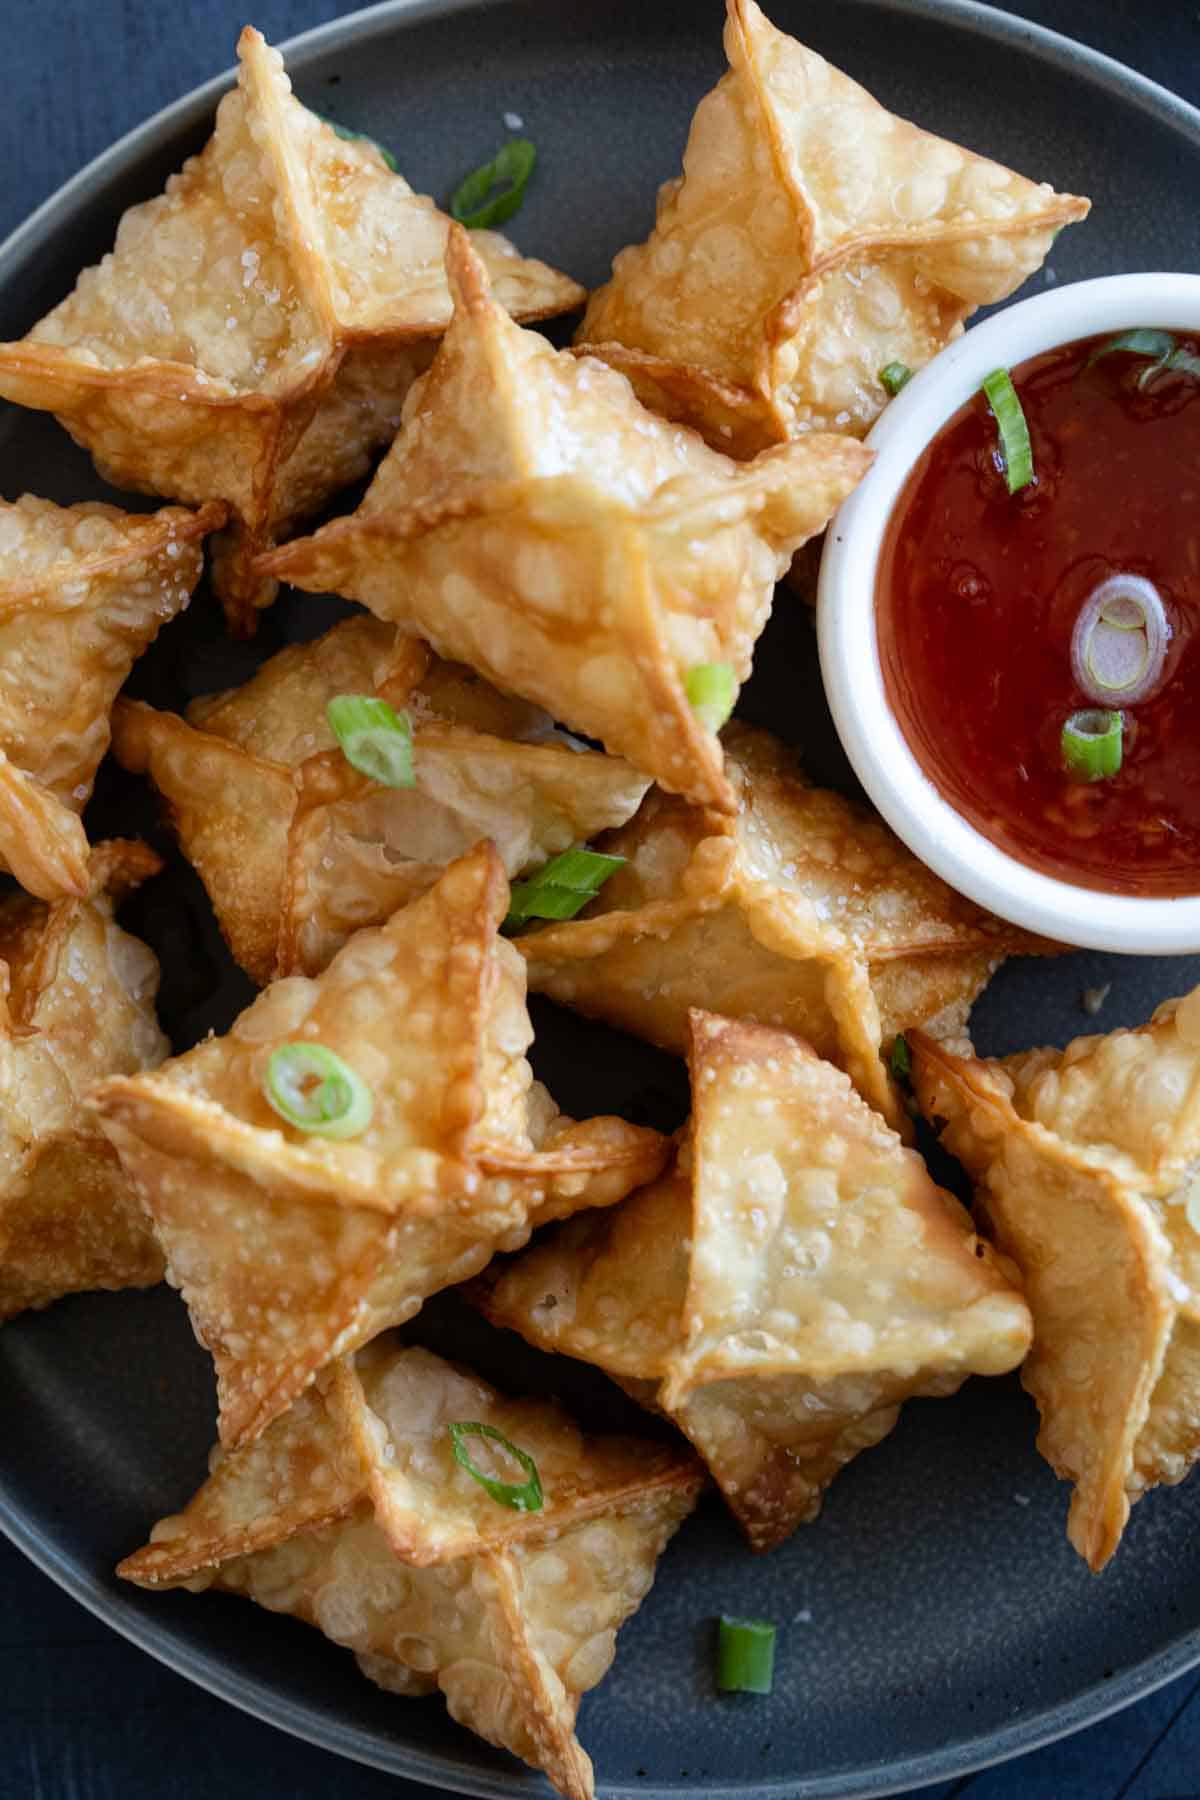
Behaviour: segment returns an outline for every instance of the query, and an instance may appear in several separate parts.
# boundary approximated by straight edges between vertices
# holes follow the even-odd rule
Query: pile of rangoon
[[[220,1448],[209,1481],[120,1568],[131,1582],[231,1589],[315,1623],[396,1694],[442,1691],[455,1718],[587,1797],[592,1769],[572,1730],[580,1695],[600,1680],[669,1540],[711,1477],[758,1551],[814,1517],[836,1471],[891,1430],[903,1401],[1020,1366],[1042,1412],[1042,1451],[1074,1486],[1070,1538],[1095,1569],[1114,1551],[1134,1498],[1185,1473],[1200,1447],[1200,1237],[1189,1221],[1200,1140],[1200,995],[1163,1007],[1146,1028],[984,1063],[963,1036],[969,1007],[1003,957],[1050,950],[958,898],[858,808],[808,784],[780,743],[725,719],[784,574],[864,473],[884,364],[923,365],[981,304],[1007,297],[1087,207],[899,120],[743,0],[728,0],[728,73],[696,109],[681,176],[664,186],[651,238],[622,252],[566,351],[527,325],[582,306],[584,290],[491,231],[465,230],[412,190],[373,143],[340,134],[294,99],[279,57],[250,29],[208,148],[121,222],[114,250],[20,342],[0,346],[0,396],[54,413],[111,482],[179,503],[150,514],[24,498],[0,508],[0,858],[26,892],[5,901],[0,1308],[6,1316],[74,1291],[173,1282],[217,1368]],[[88,844],[79,818],[108,745],[155,785],[239,963],[263,991],[228,1031],[173,1057],[155,1021],[156,959],[114,922],[113,906],[158,863],[139,843]],[[366,608],[180,717],[116,696],[140,651],[189,603],[210,535],[212,585],[243,634],[283,580]],[[674,1443],[589,1436],[556,1405],[520,1399],[385,1333],[461,1282],[484,1314],[545,1349],[594,1364],[680,1432]],[[674,1141],[610,1116],[570,1120],[530,1072],[526,986],[688,1058],[694,1111]],[[619,861],[585,907],[505,935],[511,887],[580,845]],[[887,1055],[905,1033],[916,1099],[975,1181],[980,1227],[926,1172]],[[346,696],[408,729],[412,766],[399,781],[349,758],[326,709]],[[293,534],[386,449],[362,504],[307,537]],[[692,676],[717,670],[725,703],[698,704]]]

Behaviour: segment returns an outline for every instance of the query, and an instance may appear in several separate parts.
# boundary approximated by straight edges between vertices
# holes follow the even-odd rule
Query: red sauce
[[[1200,379],[1176,372],[1136,386],[1148,359],[1116,353],[1086,368],[1101,336],[1036,356],[1012,371],[1032,439],[1036,482],[1010,497],[997,453],[997,427],[985,399],[977,396],[950,420],[918,461],[892,516],[881,561],[876,602],[881,662],[890,703],[917,759],[951,805],[995,843],[1037,869],[1084,886],[1119,893],[1162,896],[1200,893]],[[1147,576],[1162,596],[1173,631],[1160,686],[1125,714],[1123,766],[1114,778],[1091,783],[1070,779],[1061,765],[1061,731],[1071,712],[1095,704],[1073,682],[1070,648],[1075,620],[1095,586],[1117,571]],[[1176,332],[1179,345],[1195,353],[1196,338]]]

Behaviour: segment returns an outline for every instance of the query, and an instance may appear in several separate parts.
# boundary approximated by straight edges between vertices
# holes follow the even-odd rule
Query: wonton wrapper
[[[89,896],[46,904],[19,894],[0,903],[0,1092],[0,1320],[74,1292],[152,1285],[163,1278],[163,1260],[150,1224],[109,1143],[81,1112],[80,1101],[97,1079],[156,1067],[170,1050],[153,1013],[159,968],[152,951],[113,922],[114,904],[128,891],[159,869],[159,859],[142,844],[112,840],[91,852]]]
[[[945,1123],[942,1140],[972,1175],[981,1209],[998,1242],[1022,1269],[1035,1326],[1034,1347],[1021,1377],[1042,1414],[1038,1447],[1060,1476],[1075,1483],[1068,1525],[1070,1541],[1095,1571],[1103,1567],[1117,1546],[1133,1502],[1156,1483],[1179,1483],[1200,1454],[1200,1237],[1189,1221],[1189,1199],[1200,1193],[1200,989],[1159,1007],[1148,1026],[1075,1040],[1065,1051],[1039,1050],[996,1061],[962,1059],[917,1035],[912,1039],[915,1091],[928,1118]]]
[[[977,306],[1003,300],[1040,266],[1059,228],[1088,214],[1088,200],[1061,195],[891,115],[856,83],[769,23],[753,0],[729,0],[725,45],[731,69],[695,111],[681,175],[660,189],[656,227],[646,243],[624,249],[614,261],[612,280],[592,296],[577,342],[630,376],[647,406],[698,427],[716,445],[740,456],[807,431],[839,429],[863,435],[889,399],[878,372],[894,360],[918,369],[956,335]]]
[[[543,337],[518,327],[489,295],[487,273],[460,228],[451,232],[446,261],[456,312],[431,369],[406,404],[403,427],[358,511],[266,557],[261,566],[303,588],[344,594],[427,638],[442,655],[469,663],[506,692],[519,693],[676,791],[721,808],[733,805],[716,735],[703,725],[686,698],[686,676],[697,664],[728,663],[738,684],[749,675],[753,648],[771,609],[774,585],[800,544],[820,530],[869,465],[870,454],[849,438],[819,435],[740,466],[643,410],[625,379],[599,363],[554,350]]]
[[[346,140],[293,97],[280,55],[249,27],[238,40],[239,84],[220,104],[210,144],[168,182],[165,194],[124,213],[113,253],[82,274],[74,291],[20,342],[0,346],[0,396],[53,413],[114,484],[187,501],[226,500],[235,514],[213,577],[234,626],[248,632],[276,589],[253,572],[250,559],[342,487],[366,474],[372,455],[394,435],[407,387],[428,362],[451,311],[441,264],[449,221],[428,198],[415,194],[368,139]],[[524,258],[498,233],[474,234],[502,302],[521,318],[541,319],[579,306],[585,290],[540,262]]]
[[[0,502],[0,869],[10,870],[28,891],[46,900],[89,894],[88,844],[79,819],[109,741],[112,703],[138,657],[154,640],[161,626],[185,609],[203,568],[202,539],[224,521],[224,508],[213,505],[193,514],[174,507],[136,516],[97,502],[65,507],[28,495],[13,503]]]
[[[149,773],[167,800],[183,849],[202,876],[234,956],[259,985],[290,973],[318,974],[355,929],[382,923],[434,881],[448,863],[483,838],[492,838],[511,878],[631,817],[649,784],[624,761],[569,746],[552,735],[550,718],[524,702],[508,700],[462,669],[435,661],[423,644],[368,616],[344,621],[319,641],[282,650],[243,688],[194,703],[189,723],[136,702],[120,702],[114,714],[114,751],[125,768]],[[415,788],[388,789],[352,769],[326,722],[326,703],[338,694],[378,694],[413,718]]]
[[[936,1036],[960,1037],[971,1005],[1004,956],[1049,947],[992,917],[957,894],[917,861],[882,824],[836,794],[809,787],[791,754],[766,733],[734,723],[723,734],[727,767],[739,804],[733,819],[652,791],[634,820],[595,846],[629,859],[576,920],[530,930],[516,941],[527,962],[530,988],[677,1053],[685,1046],[687,1011],[692,1005],[793,1030],[849,1073],[867,1100],[896,1125],[905,1117],[879,1054],[898,1033],[917,1023]]]
[[[1029,1346],[1030,1315],[1000,1261],[972,1233],[965,1210],[932,1182],[922,1162],[853,1091],[845,1076],[786,1033],[692,1011],[690,1066],[694,1111],[689,1135],[672,1172],[603,1217],[578,1218],[473,1289],[486,1316],[539,1346],[600,1365],[636,1398],[669,1414],[702,1454],[755,1549],[771,1549],[819,1511],[823,1491],[846,1461],[887,1435],[906,1397],[952,1393],[970,1373],[998,1374],[1016,1366]]]
[[[657,1558],[695,1503],[704,1476],[693,1460],[675,1449],[627,1438],[587,1438],[554,1403],[506,1400],[477,1377],[418,1348],[398,1349],[385,1341],[340,1364],[253,1445],[218,1459],[213,1473],[184,1512],[156,1525],[149,1545],[120,1564],[120,1575],[145,1587],[185,1586],[242,1593],[272,1611],[293,1614],[353,1652],[363,1673],[393,1694],[417,1697],[441,1690],[455,1720],[541,1770],[568,1800],[592,1800],[592,1764],[573,1733],[579,1699],[602,1679],[613,1661],[616,1634],[652,1586]],[[543,1511],[521,1514],[495,1502],[454,1460],[447,1425],[463,1419],[491,1424],[535,1459],[544,1492]],[[467,1441],[481,1464],[486,1454],[477,1438]]]
[[[222,1443],[231,1448],[256,1436],[306,1388],[321,1367],[416,1313],[428,1295],[477,1273],[496,1249],[520,1247],[536,1225],[591,1205],[611,1204],[661,1169],[667,1146],[659,1135],[608,1116],[577,1124],[561,1116],[524,1059],[531,1037],[521,959],[499,933],[509,890],[496,851],[482,844],[380,930],[358,932],[316,981],[297,976],[273,984],[220,1039],[209,1039],[152,1075],[102,1083],[91,1100],[161,1234],[171,1282],[182,1290],[197,1335],[216,1362]],[[312,1040],[342,1056],[373,1092],[374,1114],[365,1132],[350,1139],[325,1138],[294,1129],[272,1110],[263,1087],[267,1058],[282,1043]]]

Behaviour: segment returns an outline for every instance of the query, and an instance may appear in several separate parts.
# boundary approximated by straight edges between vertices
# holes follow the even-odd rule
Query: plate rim
[[[540,1776],[517,1765],[489,1769],[442,1749],[434,1753],[401,1741],[385,1750],[374,1733],[336,1718],[324,1719],[255,1677],[248,1681],[152,1618],[65,1551],[26,1516],[0,1469],[0,1533],[51,1580],[109,1628],[202,1690],[275,1728],[352,1762],[448,1792],[495,1800],[546,1792]],[[1200,1623],[1120,1674],[1005,1726],[902,1758],[839,1773],[789,1776],[733,1785],[722,1781],[600,1782],[606,1800],[654,1800],[691,1793],[715,1800],[874,1800],[990,1768],[1102,1722],[1200,1664]],[[1145,114],[1190,138],[1200,152],[1200,108],[1139,71],[1082,41],[979,0],[853,0],[857,4],[949,25],[1026,53],[1137,104]],[[209,116],[237,76],[232,65],[182,95],[127,131],[52,192],[0,244],[0,285],[11,279],[13,268],[88,192],[154,153],[168,138]],[[507,0],[379,0],[283,40],[277,45],[293,75],[340,46],[453,14],[502,6]]]

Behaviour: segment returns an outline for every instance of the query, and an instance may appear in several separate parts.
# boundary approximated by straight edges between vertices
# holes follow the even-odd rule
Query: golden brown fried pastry
[[[993,1062],[959,1057],[917,1033],[913,1038],[914,1086],[925,1114],[943,1126],[943,1142],[969,1170],[983,1215],[999,1244],[1023,1270],[1035,1331],[1033,1350],[1021,1376],[1042,1414],[1038,1447],[1060,1476],[1075,1483],[1068,1525],[1070,1541],[1095,1571],[1104,1566],[1120,1540],[1132,1503],[1155,1484],[1180,1482],[1200,1452],[1200,992],[1161,1006],[1146,1027],[1076,1040],[1065,1051],[1039,1050]]]
[[[185,853],[201,873],[233,955],[260,985],[282,974],[320,972],[355,929],[380,923],[433,883],[449,862],[486,836],[494,842],[511,878],[631,817],[649,783],[623,760],[569,746],[539,709],[503,697],[463,668],[438,662],[423,644],[368,616],[346,620],[316,642],[282,650],[244,688],[194,704],[188,722],[136,702],[120,701],[114,715],[114,751],[126,769],[149,773],[166,799]],[[340,694],[377,695],[411,716],[414,734],[414,788],[389,788],[356,771],[341,753],[326,720],[326,704]]]
[[[660,189],[656,226],[648,241],[618,254],[610,282],[593,295],[579,335],[579,344],[629,374],[647,406],[700,428],[715,445],[739,456],[808,431],[865,432],[888,400],[879,372],[894,361],[919,369],[954,336],[977,306],[1003,300],[1040,266],[1059,228],[1088,214],[1089,202],[1039,184],[896,118],[847,76],[771,25],[753,0],[729,0],[725,46],[731,69],[695,111],[681,176]]]
[[[628,859],[579,919],[530,931],[517,940],[534,990],[674,1051],[683,1051],[688,1007],[697,1006],[786,1028],[808,1039],[819,1053],[846,1070],[869,1102],[895,1124],[904,1116],[879,1054],[897,1033],[918,1022],[935,1036],[960,1037],[972,1003],[1005,955],[1049,948],[958,896],[917,861],[882,824],[837,795],[808,786],[790,753],[764,732],[734,723],[723,734],[726,765],[739,805],[733,818],[652,791],[631,823],[601,839],[596,847]]]
[[[442,1691],[453,1717],[479,1735],[542,1770],[568,1800],[591,1800],[592,1765],[573,1732],[579,1699],[602,1679],[613,1661],[616,1634],[652,1585],[657,1558],[696,1500],[703,1474],[691,1458],[673,1449],[632,1439],[586,1438],[559,1407],[542,1401],[508,1401],[475,1376],[418,1348],[399,1349],[385,1339],[335,1368],[255,1443],[224,1457],[185,1511],[156,1525],[149,1545],[120,1565],[119,1574],[145,1587],[185,1586],[241,1592],[270,1610],[298,1616],[354,1652],[362,1672],[393,1694],[416,1696]],[[488,1424],[535,1461],[544,1497],[540,1511],[518,1512],[490,1497],[455,1460],[448,1425],[463,1422]],[[467,1440],[481,1464],[486,1454],[474,1436]]]
[[[53,413],[114,484],[192,502],[223,498],[233,509],[233,526],[221,546],[214,578],[235,627],[247,632],[275,589],[251,570],[250,558],[368,469],[372,455],[394,435],[408,385],[427,364],[451,311],[441,264],[449,221],[428,198],[415,194],[368,139],[348,141],[294,98],[280,57],[249,27],[240,37],[238,87],[221,102],[209,146],[168,182],[165,194],[124,214],[113,252],[82,275],[74,291],[20,342],[0,346],[0,396]],[[580,305],[585,291],[540,262],[524,258],[498,233],[474,234],[501,302],[521,318],[539,319]]]
[[[0,869],[10,870],[28,891],[46,900],[89,893],[88,844],[79,819],[109,741],[111,707],[133,664],[165,624],[185,608],[202,571],[204,536],[224,522],[224,508],[211,505],[194,514],[175,508],[136,516],[96,502],[64,507],[27,495],[12,504],[0,502]]]
[[[970,1373],[997,1374],[1016,1366],[1028,1349],[1031,1319],[1006,1265],[973,1235],[966,1213],[830,1064],[784,1033],[695,1011],[690,1016],[693,1117],[674,1170],[609,1213],[577,1218],[474,1286],[473,1295],[492,1322],[515,1329],[536,1345],[600,1365],[636,1398],[669,1414],[704,1457],[755,1549],[770,1549],[818,1512],[824,1490],[845,1462],[889,1432],[906,1397],[953,1393]]]
[[[159,966],[151,950],[114,923],[114,905],[128,890],[159,870],[159,859],[142,844],[111,840],[91,852],[89,894],[48,905],[20,894],[0,903],[0,1211],[0,1320],[74,1292],[151,1285],[163,1278],[163,1260],[150,1223],[108,1142],[81,1109],[81,1101],[97,1079],[155,1068],[170,1049],[154,1018]]]
[[[497,931],[508,906],[508,886],[495,849],[484,844],[449,867],[433,887],[377,930],[358,932],[316,981],[297,976],[274,983],[220,1039],[209,1039],[152,1075],[101,1083],[91,1102],[159,1229],[172,1283],[181,1289],[196,1331],[217,1365],[221,1441],[230,1447],[254,1438],[306,1388],[319,1369],[417,1312],[428,1295],[478,1272],[495,1250],[523,1245],[534,1226],[586,1206],[611,1204],[660,1170],[668,1147],[657,1134],[605,1116],[579,1124],[561,1116],[524,1056],[531,1041],[522,960]],[[315,1135],[282,1117],[269,1100],[272,1052],[299,1043],[333,1052],[369,1089],[371,1114],[351,1137]]]
[[[823,526],[869,465],[869,453],[851,439],[822,434],[740,466],[643,410],[626,381],[604,365],[554,350],[540,335],[519,328],[489,295],[487,271],[460,228],[451,232],[446,263],[456,311],[432,368],[407,403],[403,428],[358,511],[266,557],[261,566],[303,588],[341,593],[425,636],[441,654],[468,663],[505,691],[523,695],[673,790],[722,808],[733,804],[716,735],[690,706],[686,690],[689,671],[715,663],[728,665],[734,685],[744,680],[779,577],[795,549]]]

